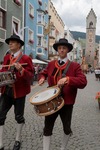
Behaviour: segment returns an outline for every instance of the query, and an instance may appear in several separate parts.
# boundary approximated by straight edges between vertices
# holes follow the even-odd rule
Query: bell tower
[[[95,41],[96,27],[97,18],[93,9],[92,7],[89,13],[86,18],[86,46],[85,57],[85,61],[87,62],[84,62],[88,65],[91,65],[94,69],[94,63],[95,49]]]

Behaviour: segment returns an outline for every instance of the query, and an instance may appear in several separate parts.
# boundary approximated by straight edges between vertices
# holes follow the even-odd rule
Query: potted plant
[[[45,10],[45,14],[48,14],[48,10],[46,8]]]
[[[21,6],[21,2],[18,0],[14,0],[15,3],[19,6]]]
[[[30,13],[29,14],[29,15],[33,20],[34,16]]]
[[[42,1],[40,0],[38,0],[39,5],[41,6],[42,5]]]
[[[31,39],[29,39],[29,43],[33,44],[35,42]]]
[[[45,47],[45,50],[47,50],[47,47]]]

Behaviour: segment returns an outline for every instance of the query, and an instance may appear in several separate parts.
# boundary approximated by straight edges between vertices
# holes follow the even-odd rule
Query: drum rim
[[[61,104],[56,111],[48,112],[44,113],[40,113],[40,114],[36,112],[37,115],[42,116],[48,116],[53,114],[60,110],[64,105],[64,100],[61,96],[62,100],[62,103]]]
[[[60,94],[60,88],[56,86],[52,86],[53,87],[50,87],[46,89],[44,89],[39,92],[38,92],[31,97],[30,100],[29,100],[32,105],[40,105],[45,103],[48,102],[56,97]],[[55,87],[57,90],[58,88],[58,93],[53,96],[50,98],[44,101],[40,102],[32,102],[33,97],[34,97],[41,92],[46,91],[46,90],[54,88]]]

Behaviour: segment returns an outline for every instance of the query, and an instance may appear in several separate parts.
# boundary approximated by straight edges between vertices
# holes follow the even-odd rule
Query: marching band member
[[[14,34],[15,35],[11,35],[11,37],[6,39],[5,42],[9,45],[10,51],[5,57],[4,55],[4,61],[3,66],[6,65],[10,65],[7,67],[2,67],[1,72],[8,71],[12,71],[12,74],[14,71],[16,78],[15,83],[11,85],[6,85],[1,88],[0,107],[0,150],[4,150],[3,141],[3,133],[5,121],[7,114],[13,104],[14,106],[15,119],[17,122],[17,132],[15,141],[14,145],[13,150],[19,150],[21,145],[21,133],[23,125],[25,122],[24,115],[25,99],[27,94],[30,93],[30,83],[33,76],[33,66],[31,58],[28,56],[23,54],[21,50],[21,48],[24,44],[24,41],[21,40],[19,36]],[[21,66],[22,63],[26,63],[26,65]],[[11,64],[13,64],[14,65],[10,67]]]
[[[43,84],[46,78],[48,77],[48,82],[49,86],[53,86],[56,85],[61,88],[62,97],[63,97],[65,104],[61,109],[53,114],[49,115],[50,116],[45,116],[44,126],[43,137],[43,150],[49,150],[50,148],[50,141],[54,125],[56,118],[57,118],[59,114],[63,125],[63,132],[64,130],[63,136],[61,148],[61,150],[65,150],[67,146],[67,144],[72,132],[71,127],[71,122],[73,107],[77,93],[77,88],[82,89],[86,86],[87,82],[86,76],[83,73],[79,64],[75,62],[72,62],[68,60],[67,53],[68,53],[73,49],[73,45],[70,43],[68,43],[68,41],[69,40],[61,38],[63,39],[59,39],[59,41],[54,44],[53,47],[58,53],[59,54],[59,58],[60,59],[51,61],[46,68],[41,73],[39,79],[39,85]],[[66,71],[65,75],[64,73],[63,75],[65,69]]]

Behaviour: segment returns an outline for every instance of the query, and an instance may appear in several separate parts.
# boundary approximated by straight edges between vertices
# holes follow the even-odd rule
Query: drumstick
[[[32,87],[32,89],[37,88],[35,87],[39,86],[38,82],[36,85]]]
[[[0,65],[3,67],[7,67],[14,66],[14,64],[9,64],[11,65]],[[20,65],[24,66],[22,65],[27,65],[27,63],[23,63]]]
[[[32,89],[36,88],[38,86],[43,86],[38,84],[40,83],[37,83],[36,85],[32,87]]]
[[[32,87],[32,89],[36,88],[38,86],[42,86],[43,84],[40,85],[38,82],[36,85]]]

